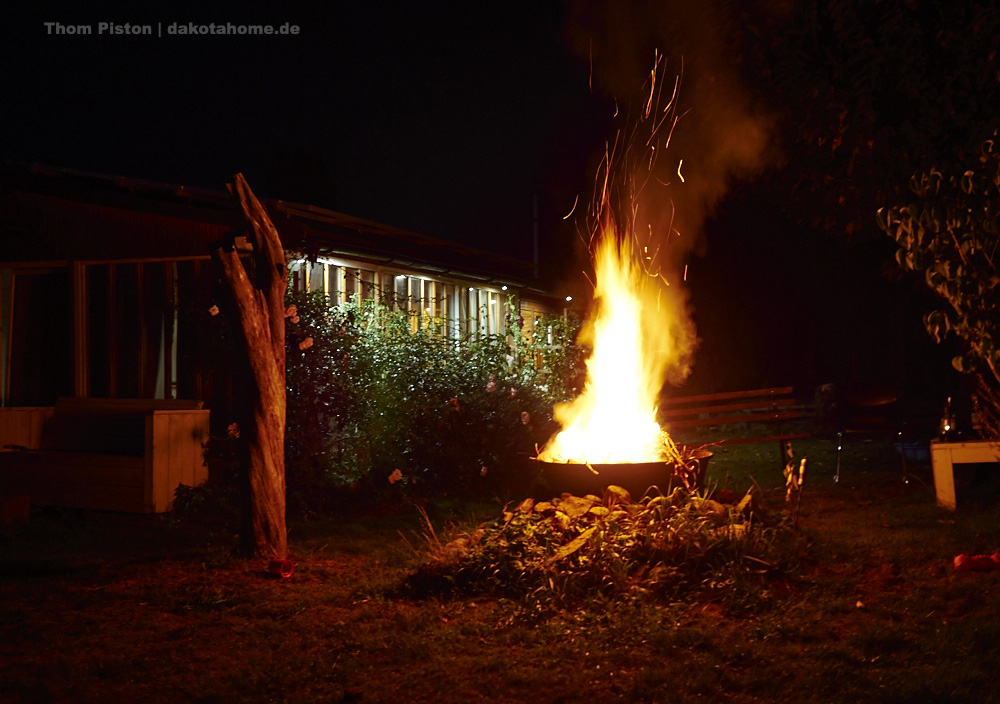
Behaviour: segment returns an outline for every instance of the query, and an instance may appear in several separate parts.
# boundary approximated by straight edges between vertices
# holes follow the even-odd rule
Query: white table
[[[1000,442],[978,441],[951,443],[932,441],[930,446],[935,487],[938,505],[945,509],[956,510],[956,497],[953,464],[973,463],[1000,462]]]

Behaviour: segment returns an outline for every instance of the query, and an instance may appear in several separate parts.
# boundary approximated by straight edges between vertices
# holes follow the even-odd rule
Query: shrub
[[[286,470],[291,505],[304,493],[314,497],[319,487],[341,484],[357,484],[382,493],[406,486],[408,492],[471,497],[504,496],[527,490],[529,455],[555,431],[551,407],[576,393],[571,381],[577,377],[582,352],[571,342],[577,324],[561,319],[543,320],[533,336],[520,335],[509,305],[512,335],[472,335],[453,340],[441,334],[440,320],[421,318],[368,298],[330,307],[321,292],[289,295],[288,304],[296,306],[288,324]],[[389,477],[399,478],[393,487]]]
[[[672,601],[694,591],[724,594],[731,605],[753,600],[765,576],[780,576],[791,570],[802,547],[784,513],[765,513],[753,505],[750,493],[736,505],[727,505],[679,487],[665,494],[646,497],[635,504],[624,489],[609,486],[603,497],[566,495],[543,503],[527,499],[515,508],[508,508],[497,518],[442,544],[425,516],[427,549],[423,563],[407,577],[406,586],[413,595],[424,596],[453,592],[468,595],[488,595],[512,598],[539,612],[562,608],[584,601],[608,601],[628,596]]]

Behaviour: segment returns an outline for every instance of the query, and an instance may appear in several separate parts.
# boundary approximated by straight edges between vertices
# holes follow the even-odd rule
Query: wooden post
[[[211,251],[213,261],[230,295],[228,310],[245,356],[245,367],[249,369],[250,403],[239,423],[246,492],[241,547],[245,554],[284,559],[287,555],[287,538],[285,524],[284,434],[286,411],[285,380],[285,334],[284,299],[287,282],[287,267],[279,236],[265,209],[255,197],[241,173],[227,187],[238,201],[248,226],[247,238],[253,249],[254,278],[251,282],[235,245],[236,232],[230,233],[223,242],[213,243]]]
[[[87,330],[88,316],[86,274],[86,266],[78,261],[73,261],[70,268],[72,297],[74,366],[74,397],[87,397],[89,393],[88,335]]]

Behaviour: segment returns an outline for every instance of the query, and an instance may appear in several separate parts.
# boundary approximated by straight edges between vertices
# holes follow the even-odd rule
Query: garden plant
[[[560,316],[541,318],[527,333],[512,301],[507,301],[507,333],[446,334],[442,320],[404,310],[385,297],[359,298],[331,307],[321,292],[291,294],[288,298],[288,435],[286,449],[290,501],[300,506],[326,489],[336,492],[350,487],[385,500],[405,492],[408,497],[503,499],[528,491],[532,473],[529,458],[554,430],[552,406],[573,396],[583,351],[573,342],[578,322]]]

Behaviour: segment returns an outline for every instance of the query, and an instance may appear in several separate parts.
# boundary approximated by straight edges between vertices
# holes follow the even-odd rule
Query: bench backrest
[[[155,411],[199,410],[203,403],[199,401],[178,399],[114,399],[92,398],[59,398],[56,403],[53,415],[46,424],[42,432],[41,449],[56,450],[141,457],[145,452],[146,415]]]
[[[800,417],[800,411],[793,409],[795,402],[792,386],[724,393],[668,398],[661,401],[659,417],[670,429],[755,421],[772,421]]]

